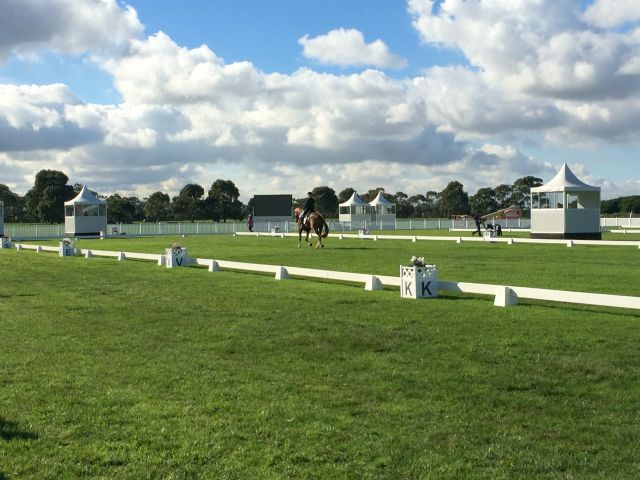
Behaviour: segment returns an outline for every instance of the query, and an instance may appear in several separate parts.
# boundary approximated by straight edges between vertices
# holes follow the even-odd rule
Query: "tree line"
[[[143,199],[116,194],[105,196],[92,192],[107,202],[108,222],[113,223],[208,220],[225,222],[244,219],[252,211],[253,198],[246,205],[239,200],[240,192],[232,180],[216,179],[206,192],[200,184],[187,184],[172,198],[166,193],[158,191]],[[454,215],[475,214],[483,215],[513,206],[528,210],[530,206],[530,188],[542,185],[542,179],[531,176],[525,176],[514,181],[512,185],[502,184],[495,187],[482,187],[471,197],[460,182],[452,181],[440,192],[432,191],[410,195],[400,191],[393,194],[387,193],[383,187],[373,188],[359,195],[365,202],[371,202],[381,190],[385,198],[396,205],[396,215],[400,218],[448,218]],[[23,197],[13,192],[5,184],[0,184],[0,199],[4,204],[6,222],[25,223],[60,223],[64,221],[63,204],[77,195],[83,186],[79,184],[69,185],[67,175],[57,170],[41,170],[36,176],[34,185]],[[355,190],[350,186],[337,193],[329,186],[319,186],[312,190],[316,203],[316,209],[330,218],[338,217],[338,205],[348,200]],[[602,210],[604,214],[640,212],[640,196],[602,201]],[[305,198],[294,199],[294,206],[303,206]]]

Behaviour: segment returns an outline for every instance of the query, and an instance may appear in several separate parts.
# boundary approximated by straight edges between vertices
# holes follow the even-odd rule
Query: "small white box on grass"
[[[63,241],[59,242],[59,256],[63,257],[70,256],[76,256],[76,251],[75,244],[72,240],[68,239],[63,239]]]
[[[170,248],[167,248],[165,252],[166,256],[165,264],[167,268],[184,267],[188,265],[188,260],[187,249],[178,246],[174,246]]]
[[[426,265],[424,266],[400,266],[401,287],[401,298],[423,299],[424,298],[434,298],[438,296],[437,270],[435,265]]]

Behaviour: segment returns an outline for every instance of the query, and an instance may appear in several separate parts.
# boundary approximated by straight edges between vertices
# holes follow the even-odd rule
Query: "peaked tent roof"
[[[531,188],[531,192],[541,192],[564,191],[600,191],[600,187],[591,186],[583,182],[575,176],[575,175],[565,163],[552,180],[542,186]]]
[[[78,195],[74,198],[64,203],[64,205],[85,204],[106,204],[106,202],[98,198],[89,191],[86,186],[83,186],[81,190]]]
[[[368,206],[369,204],[364,201],[357,193],[355,190],[352,195],[346,202],[339,204],[339,206],[353,206],[351,205],[360,206]]]
[[[393,206],[394,204],[390,202],[384,197],[383,192],[384,191],[380,190],[374,200],[373,200],[368,204],[371,206],[383,205],[388,206]]]

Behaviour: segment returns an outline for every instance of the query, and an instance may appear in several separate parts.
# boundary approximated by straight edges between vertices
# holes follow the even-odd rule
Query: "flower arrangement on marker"
[[[424,267],[425,265],[424,261],[424,257],[420,257],[412,256],[410,262],[409,266],[418,267]]]
[[[182,248],[178,243],[174,243],[171,248],[172,248],[172,253],[175,255],[179,255],[183,253],[182,250]]]

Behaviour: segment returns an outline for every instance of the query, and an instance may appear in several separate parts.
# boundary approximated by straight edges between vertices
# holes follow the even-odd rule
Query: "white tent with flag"
[[[601,239],[600,222],[600,187],[589,185],[577,178],[567,165],[563,164],[558,173],[548,183],[531,189],[531,238],[589,239]]]
[[[103,231],[106,236],[107,226],[107,207],[106,202],[98,198],[84,185],[78,195],[74,198],[64,203],[65,215],[65,236],[99,236]]]

